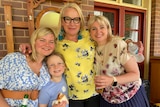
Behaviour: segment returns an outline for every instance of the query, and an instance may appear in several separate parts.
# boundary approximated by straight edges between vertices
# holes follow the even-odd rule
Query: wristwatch
[[[116,77],[113,76],[113,81],[112,86],[117,86],[117,82],[118,84]]]

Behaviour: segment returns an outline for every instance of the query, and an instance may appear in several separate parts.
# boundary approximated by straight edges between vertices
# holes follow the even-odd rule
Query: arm
[[[136,81],[140,78],[140,72],[138,66],[134,57],[131,57],[126,63],[124,66],[124,67],[126,71],[126,73],[118,76],[116,76],[118,83],[119,84],[124,84],[129,82]],[[100,75],[95,77],[95,82],[96,86],[100,86],[97,88],[104,88],[111,85],[113,81],[113,77],[112,77],[105,75]]]
[[[0,105],[3,107],[10,107],[5,100],[1,93],[0,94]]]

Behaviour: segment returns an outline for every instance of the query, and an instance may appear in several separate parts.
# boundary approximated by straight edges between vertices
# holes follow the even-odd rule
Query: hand
[[[20,44],[19,49],[20,52],[26,55],[28,55],[32,53],[31,45],[28,43],[22,43],[24,44]]]
[[[96,75],[94,79],[95,83],[97,89],[101,89],[107,87],[111,85],[113,81],[113,78],[109,76],[103,75],[97,75],[97,77]]]
[[[138,49],[138,53],[144,54],[143,53],[144,49],[143,44],[140,40],[138,43],[139,51]]]
[[[138,45],[139,48],[138,53],[139,53],[143,54],[144,48],[142,41],[134,42],[131,40],[127,40],[126,43],[129,44],[127,43],[131,42]]]
[[[51,107],[66,107],[67,103],[66,101],[63,101],[57,104],[53,104],[53,106]]]

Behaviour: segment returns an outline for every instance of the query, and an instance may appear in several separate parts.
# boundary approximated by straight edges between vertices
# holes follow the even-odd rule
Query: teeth
[[[54,72],[60,72],[60,70],[54,70]]]

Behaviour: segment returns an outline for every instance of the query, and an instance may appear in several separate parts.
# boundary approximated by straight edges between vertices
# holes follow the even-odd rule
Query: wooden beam
[[[5,23],[6,35],[7,49],[8,53],[14,52],[14,43],[13,34],[12,19],[11,5],[6,3],[5,1],[4,6]]]
[[[27,28],[28,30],[28,22],[15,21],[12,21],[13,27],[23,28]]]

